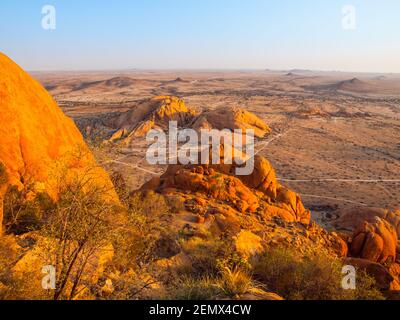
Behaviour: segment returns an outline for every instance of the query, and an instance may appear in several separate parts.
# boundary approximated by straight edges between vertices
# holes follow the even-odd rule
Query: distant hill
[[[115,88],[123,88],[131,86],[135,84],[138,80],[133,79],[129,77],[115,77],[110,79],[98,81],[93,81],[80,83],[79,85],[74,88],[74,91],[85,90],[85,89],[96,88],[108,89]]]
[[[303,88],[317,91],[321,90],[326,91],[335,91],[333,92],[340,91],[360,93],[367,93],[372,92],[377,89],[374,85],[369,83],[370,82],[363,81],[357,78],[353,78],[351,79],[345,80],[327,84],[307,86]]]

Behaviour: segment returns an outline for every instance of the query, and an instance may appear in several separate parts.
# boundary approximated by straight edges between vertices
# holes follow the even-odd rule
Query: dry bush
[[[308,253],[304,256],[299,256],[299,253],[294,249],[283,247],[276,248],[272,248],[262,256],[259,259],[254,265],[254,272],[256,279],[263,283],[269,290],[276,293],[289,300],[326,300],[383,299],[382,294],[375,288],[373,279],[364,273],[357,273],[357,290],[344,290],[341,286],[343,277],[342,272],[342,262],[338,258],[330,256],[326,253],[319,251]]]
[[[103,273],[103,277],[99,280],[95,287],[92,287],[92,291],[97,299],[102,300],[135,300],[148,298],[145,294],[151,291],[152,295],[152,298],[159,298],[153,290],[159,283],[143,270],[139,270],[135,271],[131,269],[127,271],[123,272],[116,270],[112,263],[107,270]],[[149,289],[149,291],[145,290]]]
[[[176,300],[210,300],[226,298],[233,299],[231,298],[236,298],[251,291],[255,287],[257,286],[247,271],[244,271],[238,268],[233,269],[233,270],[226,267],[216,276],[205,275],[197,278],[189,275],[186,275],[175,280],[171,287],[169,299]]]
[[[217,282],[217,285],[225,295],[231,298],[242,295],[250,291],[255,285],[249,273],[238,268],[232,269],[226,267],[221,271],[221,275]]]
[[[42,274],[37,270],[35,268],[27,270],[22,273],[15,273],[13,269],[16,263],[21,258],[21,254],[24,250],[19,246],[15,237],[10,235],[0,237],[0,300],[42,300],[51,298],[50,292],[42,289],[42,287],[37,285],[40,281]]]
[[[181,243],[183,252],[190,258],[190,265],[182,265],[178,269],[174,279],[170,285],[170,294],[167,299],[208,300],[226,298],[234,298],[248,292],[257,285],[252,279],[247,261],[236,251],[232,243],[229,239],[221,238],[205,238],[194,237],[188,240],[182,240]]]
[[[185,206],[184,201],[179,197],[168,197],[166,200],[171,212],[176,213],[178,213],[185,210],[186,209]]]
[[[170,235],[174,234],[170,222],[171,218],[170,209],[165,199],[162,195],[152,192],[142,195],[136,194],[131,197],[128,210],[128,220],[129,224],[136,234],[136,240],[134,245],[137,247],[136,258],[143,263],[148,263],[160,258],[167,258],[175,255],[180,252],[180,247],[176,238]]]
[[[8,176],[5,165],[1,162],[0,163],[0,237],[3,233],[3,198],[4,194],[7,189]]]
[[[129,191],[127,187],[126,181],[121,173],[117,171],[113,171],[110,175],[111,180],[113,184],[115,190],[121,202],[126,206],[129,202]]]
[[[250,266],[245,258],[237,252],[231,239],[210,237],[205,239],[197,237],[193,237],[186,241],[181,241],[182,250],[191,258],[191,267],[187,270],[192,276],[200,278],[204,276],[216,276],[226,268],[233,270],[236,269],[249,270]]]
[[[12,273],[11,269],[15,260],[17,259],[17,254],[13,248],[15,244],[13,239],[9,236],[0,237],[0,300],[6,300],[12,298],[9,286],[12,282]]]
[[[4,206],[4,216],[3,221],[5,232],[8,234],[14,234],[18,235],[37,230],[41,227],[43,219],[47,212],[51,211],[54,207],[54,203],[48,195],[44,193],[38,193],[31,199],[29,198],[32,193],[29,188],[21,190],[14,186],[9,186],[4,196],[3,204]]]
[[[170,210],[163,196],[153,192],[145,194],[134,194],[129,199],[125,214],[126,214],[126,223],[114,231],[113,244],[115,249],[115,253],[112,264],[108,268],[107,273],[114,278],[113,282],[115,283],[113,293],[108,296],[108,299],[138,299],[146,289],[155,285],[158,283],[157,278],[158,274],[153,270],[153,262],[161,258],[167,258],[176,254],[181,250],[178,241],[172,235],[170,220]],[[118,274],[117,278],[112,275]]]
[[[55,267],[57,272],[57,285],[52,299],[73,299],[78,295],[84,278],[90,278],[90,272],[95,272],[89,268],[90,261],[111,243],[112,230],[112,219],[116,218],[116,207],[105,199],[106,190],[96,185],[90,185],[90,178],[66,184],[62,188],[55,209],[51,211],[45,224],[41,230],[41,235],[48,240],[47,247],[43,252],[47,255],[43,258]]]
[[[185,276],[179,279],[178,279],[172,284],[169,296],[165,298],[172,300],[213,300],[218,298],[221,292],[216,280],[212,278],[205,276],[199,279],[197,279],[187,276]]]

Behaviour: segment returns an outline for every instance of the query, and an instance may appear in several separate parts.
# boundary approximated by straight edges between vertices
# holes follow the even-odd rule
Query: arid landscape
[[[6,55],[0,54],[0,205],[0,299],[113,300],[366,300],[399,299],[400,285],[399,235],[400,229],[400,159],[399,128],[400,77],[396,75],[331,73],[302,70],[275,71],[144,71],[27,73]],[[251,129],[255,137],[255,154],[237,148],[237,142],[249,137],[242,133],[218,145],[220,161],[215,162],[209,153],[202,163],[184,163],[168,150],[168,164],[149,164],[147,153],[152,141],[146,138],[152,130],[168,132],[172,123],[195,132],[213,132]],[[239,174],[249,164],[253,164],[250,172]],[[231,152],[236,157],[230,162],[224,157]],[[195,157],[200,159],[201,154],[196,144]]]
[[[156,96],[177,96],[184,100],[187,106],[199,112],[234,107],[239,107],[254,113],[266,122],[273,132],[257,142],[256,152],[268,158],[276,170],[279,180],[301,195],[306,206],[312,209],[314,219],[326,221],[336,217],[341,210],[362,206],[394,209],[399,206],[400,190],[400,145],[398,139],[400,132],[400,76],[393,74],[357,74],[334,72],[316,72],[305,70],[277,71],[211,71],[207,72],[185,71],[124,71],[104,73],[42,73],[34,74],[53,96],[66,114],[73,118],[86,138],[94,140],[99,136],[109,138],[117,129],[107,126],[107,120],[118,114],[134,109],[137,105]],[[123,171],[129,178],[129,184],[132,189],[138,188],[153,176],[161,173],[166,168],[149,166],[145,159],[146,145],[141,138],[131,151],[105,147],[106,165],[110,170]]]
[[[378,317],[385,317],[391,301],[400,301],[400,59],[400,0],[371,1],[191,0],[105,1],[1,1],[0,6],[0,306],[3,314],[26,310],[32,318],[35,305],[40,313],[73,317],[82,313],[74,307],[87,305],[92,318],[95,311],[115,318],[124,305],[131,319],[266,318],[276,310],[280,318],[295,310],[298,318],[304,306],[304,317],[327,315],[340,319],[349,313],[334,301],[355,301],[353,310],[358,318],[375,310]],[[19,308],[15,301],[29,301],[29,306]]]

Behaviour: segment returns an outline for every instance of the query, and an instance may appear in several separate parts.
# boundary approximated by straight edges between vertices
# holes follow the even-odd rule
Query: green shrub
[[[199,279],[192,278],[187,276],[177,280],[173,285],[170,296],[166,298],[173,300],[213,300],[218,298],[221,291],[216,282],[216,280],[206,276]]]
[[[179,245],[177,241],[171,234],[170,215],[169,208],[163,196],[154,192],[150,192],[145,195],[134,194],[129,201],[129,206],[127,212],[129,227],[133,236],[129,246],[131,253],[135,258],[138,264],[146,264],[157,259],[172,256],[180,251]]]
[[[236,268],[232,270],[226,267],[220,272],[218,276],[205,275],[198,278],[188,275],[179,278],[173,283],[171,293],[169,299],[188,300],[209,300],[225,298],[235,298],[249,292],[253,288],[255,287],[255,284],[248,272]]]
[[[297,250],[287,248],[279,247],[270,250],[263,255],[259,259],[254,265],[254,273],[257,279],[262,282],[266,286],[268,290],[276,293],[289,300],[324,300],[383,299],[382,294],[376,289],[374,280],[364,273],[359,272],[357,275],[357,285],[356,290],[344,290],[341,286],[343,276],[341,272],[342,270],[342,262],[337,258],[330,256],[326,253],[319,251],[313,252],[300,256]]]
[[[21,191],[15,186],[10,186],[4,196],[4,222],[6,233],[12,233],[17,235],[32,231],[37,230],[41,227],[43,218],[46,213],[53,209],[54,203],[48,195],[44,193],[39,193],[33,199],[29,199],[28,195],[29,191],[25,190]]]
[[[238,268],[232,269],[225,267],[221,272],[220,278],[218,280],[217,285],[225,295],[231,298],[242,295],[249,292],[253,288],[255,287],[254,283],[250,275],[246,272]]]
[[[236,269],[249,270],[250,266],[245,258],[236,251],[231,239],[211,237],[205,239],[198,237],[194,237],[181,243],[183,251],[190,257],[192,266],[191,270],[187,270],[186,272],[190,272],[191,276],[199,278],[206,276],[211,276],[216,277],[226,268],[232,270]]]
[[[98,258],[102,251],[106,251],[111,241],[114,221],[118,218],[115,205],[105,200],[106,189],[93,184],[87,189],[85,184],[80,181],[73,181],[62,186],[58,201],[48,216],[40,232],[41,236],[47,238],[43,248],[43,258],[56,268],[57,274],[57,282],[56,289],[52,292],[54,300],[67,299],[72,301],[81,291],[81,285],[96,277],[96,268],[89,262]]]

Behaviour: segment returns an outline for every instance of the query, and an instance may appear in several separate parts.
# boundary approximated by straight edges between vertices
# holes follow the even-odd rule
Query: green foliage
[[[113,238],[113,244],[115,251],[112,265],[109,266],[107,272],[113,275],[118,274],[115,284],[113,293],[106,298],[113,299],[138,299],[148,287],[157,283],[157,273],[153,269],[153,262],[158,259],[163,258],[167,258],[176,254],[181,250],[173,231],[171,231],[169,206],[163,196],[154,192],[150,192],[146,194],[135,194],[128,198],[125,214],[125,221],[123,225],[112,231],[114,235]]]
[[[216,276],[211,276],[205,275],[199,278],[194,278],[193,276],[187,275],[177,279],[173,285],[169,299],[186,300],[211,300],[225,298],[236,298],[248,292],[256,286],[248,272],[242,270],[237,268],[233,270],[226,267]]]
[[[11,233],[19,235],[31,231],[37,230],[41,227],[43,218],[54,206],[53,202],[47,194],[43,193],[35,194],[33,200],[29,197],[33,197],[33,193],[30,194],[29,190],[25,189],[21,191],[15,186],[10,186],[4,196],[4,220],[3,222],[7,233]]]
[[[253,281],[250,275],[246,272],[238,268],[232,269],[226,267],[221,271],[221,275],[217,283],[218,286],[225,295],[232,298],[238,296],[242,295],[248,292],[255,286]]]
[[[207,275],[216,276],[226,268],[233,270],[236,269],[249,270],[250,266],[246,259],[236,251],[232,242],[230,239],[222,238],[215,238],[211,237],[204,239],[198,237],[194,237],[186,241],[182,241],[181,244],[184,252],[190,256],[192,267],[186,272],[190,272],[192,276],[200,278]]]
[[[169,207],[165,199],[162,195],[152,192],[143,195],[135,194],[130,198],[128,210],[128,222],[131,229],[134,234],[131,245],[134,249],[132,253],[138,264],[144,263],[145,264],[155,260],[155,259],[169,257],[179,252],[177,239],[172,236],[173,232],[171,232]]]
[[[166,299],[177,300],[212,300],[217,299],[220,294],[220,289],[217,285],[216,280],[206,276],[199,279],[196,279],[189,276],[185,276],[177,280],[176,280],[172,287],[171,293]]]
[[[342,268],[342,264],[340,260],[325,253],[320,251],[310,253],[300,256],[297,250],[284,247],[272,248],[262,256],[254,266],[254,271],[256,278],[262,282],[269,290],[276,293],[289,300],[326,300],[383,299],[381,293],[375,288],[373,279],[360,271],[357,275],[357,290],[344,290],[341,286],[343,276],[341,272]]]
[[[47,218],[46,223],[40,231],[42,236],[48,239],[47,246],[43,251],[46,255],[45,259],[55,266],[57,273],[57,282],[53,300],[64,299],[73,299],[78,293],[84,277],[89,278],[96,272],[90,265],[89,261],[99,255],[110,244],[112,235],[112,225],[113,219],[117,219],[116,207],[105,199],[106,189],[92,185],[88,185],[88,181],[72,181],[62,186],[58,201],[52,211]]]

